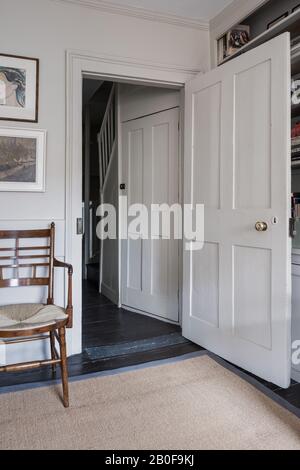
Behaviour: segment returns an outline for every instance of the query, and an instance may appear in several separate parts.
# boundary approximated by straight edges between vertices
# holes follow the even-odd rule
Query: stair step
[[[97,264],[90,264],[88,265],[87,266],[87,279],[98,283],[99,281],[99,265]]]

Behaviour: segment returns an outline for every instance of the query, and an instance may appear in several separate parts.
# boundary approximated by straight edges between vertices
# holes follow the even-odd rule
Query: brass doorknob
[[[265,222],[258,221],[255,225],[255,229],[260,232],[262,232],[267,231],[268,227],[268,224]]]

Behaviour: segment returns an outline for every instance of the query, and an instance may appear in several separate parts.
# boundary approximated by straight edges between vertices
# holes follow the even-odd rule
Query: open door
[[[291,315],[291,247],[289,236],[290,198],[290,37],[286,33],[208,73],[198,76],[186,85],[185,150],[185,202],[189,204],[203,203],[205,207],[205,244],[201,251],[184,251],[183,307],[183,335],[189,339],[233,363],[284,388],[290,385]]]

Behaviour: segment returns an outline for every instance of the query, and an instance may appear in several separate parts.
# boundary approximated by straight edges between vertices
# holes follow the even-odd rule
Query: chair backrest
[[[0,230],[0,288],[6,287],[33,286],[48,286],[48,304],[53,302],[54,257],[55,239],[55,224],[52,222],[50,229],[36,230]],[[40,271],[47,272],[46,276],[41,276]],[[44,239],[44,244],[39,240]]]

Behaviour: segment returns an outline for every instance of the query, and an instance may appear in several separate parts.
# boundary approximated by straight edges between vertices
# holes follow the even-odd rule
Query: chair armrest
[[[73,274],[73,266],[71,264],[65,263],[56,259],[55,257],[54,259],[54,266],[56,267],[60,267],[68,269],[68,274]]]
[[[73,268],[71,264],[65,263],[54,258],[53,261],[53,266],[55,267],[59,267],[64,268],[68,270],[68,301],[66,309],[66,314],[68,315],[68,319],[67,328],[72,328],[73,322],[73,314],[72,293],[72,282]]]

